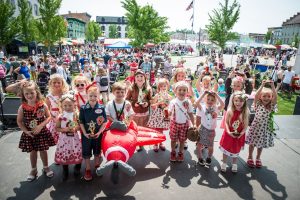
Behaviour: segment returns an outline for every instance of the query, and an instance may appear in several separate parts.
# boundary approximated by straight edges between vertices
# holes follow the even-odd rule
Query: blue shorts
[[[92,152],[94,156],[99,156],[101,152],[101,144],[102,134],[96,139],[89,139],[82,135],[82,156],[84,159],[88,159],[92,156]]]

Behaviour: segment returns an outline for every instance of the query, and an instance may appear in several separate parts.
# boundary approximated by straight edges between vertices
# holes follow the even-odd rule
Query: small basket
[[[199,132],[196,127],[190,127],[187,132],[187,137],[190,141],[195,142],[199,140]]]

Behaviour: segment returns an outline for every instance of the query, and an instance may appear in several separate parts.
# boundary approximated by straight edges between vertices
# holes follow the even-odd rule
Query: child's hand
[[[137,103],[135,103],[135,107],[139,107],[140,105]]]
[[[37,126],[36,127],[33,131],[34,136],[35,135],[40,133],[43,127],[44,126],[39,125]]]
[[[217,118],[218,115],[217,112],[212,112],[212,114],[211,114],[213,119]]]
[[[99,137],[102,133],[103,132],[98,132],[97,134],[93,135],[94,140],[95,139]]]
[[[33,138],[34,136],[32,131],[24,131],[24,133]]]

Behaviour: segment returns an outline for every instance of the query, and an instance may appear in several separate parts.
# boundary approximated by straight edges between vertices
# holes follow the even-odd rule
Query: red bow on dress
[[[95,81],[93,82],[86,87],[86,91],[89,91],[87,90],[91,87],[96,87],[97,85]]]

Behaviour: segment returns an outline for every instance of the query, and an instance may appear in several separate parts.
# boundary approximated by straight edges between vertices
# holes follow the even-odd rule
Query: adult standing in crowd
[[[288,66],[287,70],[284,71],[283,78],[283,88],[284,92],[287,92],[288,94],[288,99],[291,99],[292,93],[292,81],[295,76],[295,72],[292,70],[292,66]]]

